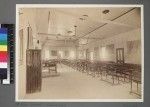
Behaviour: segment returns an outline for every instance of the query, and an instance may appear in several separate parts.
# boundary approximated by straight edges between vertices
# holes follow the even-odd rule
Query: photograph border
[[[16,70],[15,77],[16,84],[15,85],[15,101],[18,102],[144,102],[144,5],[140,4],[123,4],[105,4],[16,4],[16,41],[16,53],[15,60],[16,64],[15,66]],[[141,88],[141,99],[19,99],[18,96],[18,67],[19,63],[18,54],[19,56],[17,49],[18,51],[18,46],[19,24],[19,12],[18,14],[19,8],[63,8],[61,7],[70,8],[81,8],[90,7],[88,8],[97,7],[140,7],[141,9],[141,49],[141,59],[142,73],[141,75],[142,79]]]

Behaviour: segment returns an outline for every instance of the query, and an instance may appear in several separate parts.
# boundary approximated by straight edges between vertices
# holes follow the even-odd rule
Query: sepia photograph
[[[82,4],[18,4],[16,6],[16,90],[16,101],[21,102],[143,102],[144,84],[144,32],[143,5],[122,5]]]

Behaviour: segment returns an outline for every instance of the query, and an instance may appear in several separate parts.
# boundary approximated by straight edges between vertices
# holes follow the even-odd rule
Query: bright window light
[[[49,50],[45,50],[45,59],[48,60],[50,56]]]
[[[74,51],[70,51],[70,58],[73,59],[75,58],[75,52]]]
[[[63,51],[62,51],[57,52],[59,53],[59,58],[63,58]]]
[[[86,58],[86,51],[84,51],[84,58]]]
[[[90,59],[93,60],[94,60],[94,53],[92,52],[90,52]]]
[[[106,58],[106,47],[102,47],[101,50],[101,58],[104,59]]]

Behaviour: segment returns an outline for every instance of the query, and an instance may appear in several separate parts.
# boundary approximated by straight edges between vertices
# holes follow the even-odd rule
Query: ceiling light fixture
[[[89,16],[85,14],[82,16],[87,17]]]
[[[103,14],[108,14],[110,11],[106,9],[107,10],[102,11]]]
[[[39,44],[39,40],[37,40],[37,44]]]
[[[82,21],[86,19],[84,18],[80,18],[82,17],[78,18]]]
[[[74,26],[74,32],[75,32],[74,36],[76,37],[76,30],[77,26],[75,24]]]
[[[71,31],[66,32],[69,33],[69,34],[73,32]]]

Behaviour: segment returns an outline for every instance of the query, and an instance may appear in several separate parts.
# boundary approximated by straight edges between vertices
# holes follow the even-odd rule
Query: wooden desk
[[[43,68],[49,69],[48,70],[48,74],[43,75],[43,77],[47,77],[54,76],[58,75],[57,68],[57,63],[52,61],[48,61],[43,63]]]

